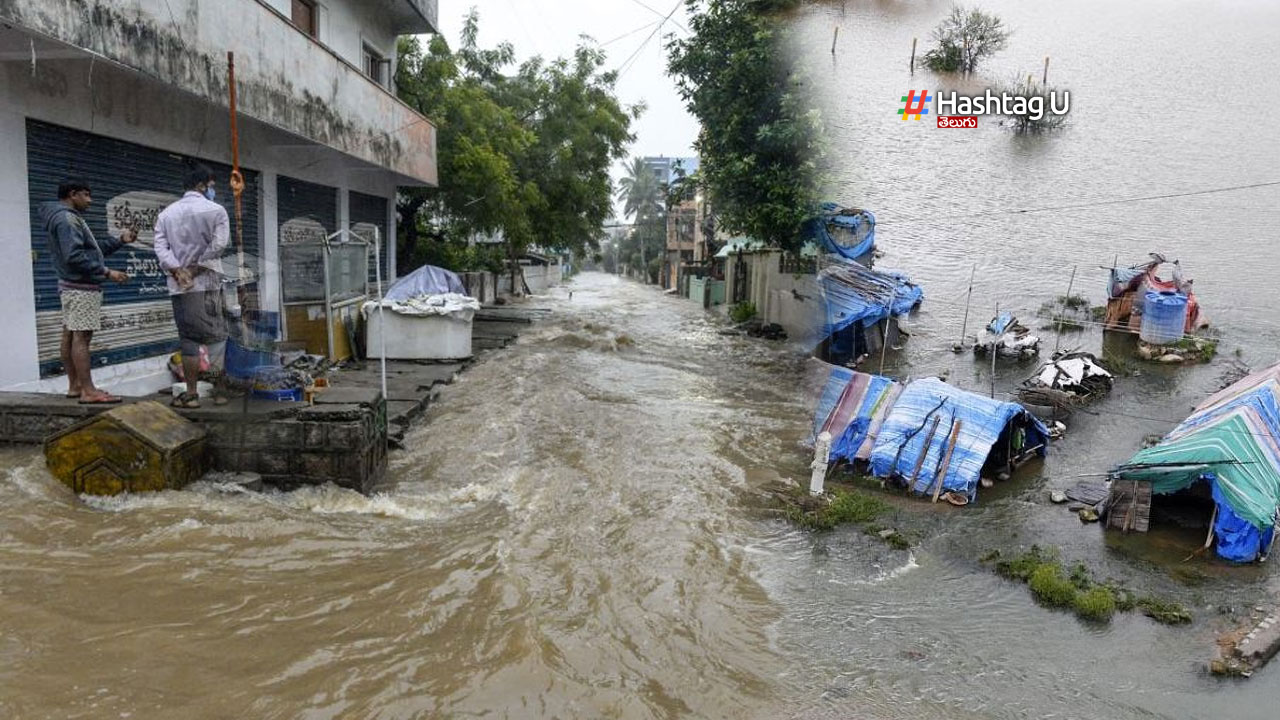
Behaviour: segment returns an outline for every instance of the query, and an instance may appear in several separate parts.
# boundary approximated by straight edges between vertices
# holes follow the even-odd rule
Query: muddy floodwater
[[[539,302],[553,315],[461,376],[393,456],[387,486],[371,498],[327,487],[282,494],[246,494],[207,481],[184,491],[119,499],[78,499],[50,478],[37,449],[0,449],[0,718],[878,718],[1270,718],[1280,694],[1280,666],[1271,666],[1246,682],[1219,682],[1203,672],[1217,631],[1280,590],[1273,566],[1233,567],[1206,557],[1181,562],[1204,538],[1194,519],[1122,539],[1048,504],[1047,493],[1127,458],[1147,434],[1165,432],[1213,388],[1230,360],[1259,367],[1277,360],[1278,193],[1272,188],[1060,211],[1012,214],[1005,211],[1276,181],[1277,135],[1254,111],[1280,89],[1267,56],[1280,15],[1275,4],[1179,2],[984,3],[1015,28],[1013,41],[974,81],[1036,71],[1051,54],[1051,79],[1073,90],[1071,125],[1053,136],[1020,139],[985,118],[976,130],[947,130],[897,119],[900,95],[939,81],[905,69],[912,36],[924,37],[948,7],[941,2],[849,2],[809,8],[791,19],[814,40],[806,46],[840,160],[837,199],[877,212],[883,267],[905,270],[927,290],[906,351],[889,356],[886,371],[903,377],[943,373],[962,388],[988,388],[989,368],[947,348],[958,337],[969,270],[977,265],[973,320],[989,319],[997,302],[1030,321],[1041,302],[1064,292],[1074,265],[1077,291],[1102,302],[1105,266],[1156,250],[1181,259],[1224,343],[1216,363],[1196,368],[1141,368],[1090,415],[1078,415],[1045,462],[1032,464],[964,509],[898,501],[893,521],[924,539],[901,552],[850,528],[817,535],[795,529],[760,505],[757,490],[781,479],[806,477],[815,363],[786,345],[722,334],[727,325],[687,302],[612,276],[586,273]],[[1167,627],[1130,613],[1098,626],[1035,605],[1024,587],[999,579],[976,561],[988,549],[1015,550],[1033,543],[1061,547],[1064,559],[1187,604],[1197,618],[1191,626]],[[1000,366],[996,391],[1006,393],[1030,367]],[[1102,334],[1088,327],[1062,343],[1099,351]],[[842,28],[834,61],[828,47],[836,24]]]
[[[1034,540],[1058,543],[1101,569],[1135,575],[1137,587],[1169,589],[1203,609],[1255,595],[1266,573],[1241,573],[1187,592],[1132,549],[1121,549],[1042,500],[1041,468],[983,495],[978,506],[959,510],[903,501],[897,518],[929,539],[911,551],[895,551],[853,529],[817,535],[795,529],[760,506],[755,489],[808,473],[800,443],[809,427],[815,362],[778,344],[721,334],[726,326],[689,303],[611,276],[586,274],[548,301],[555,314],[460,377],[392,459],[391,482],[373,498],[333,488],[246,495],[206,481],[185,491],[122,499],[77,499],[49,477],[36,450],[6,450],[0,457],[0,718],[399,718],[1152,717],[1262,717],[1278,677],[1270,669],[1246,684],[1214,682],[1199,671],[1211,642],[1210,621],[1169,629],[1130,615],[1099,628],[1035,606],[1023,587],[999,580],[973,561],[979,551]],[[1062,454],[1046,475],[1091,453],[1071,439]]]

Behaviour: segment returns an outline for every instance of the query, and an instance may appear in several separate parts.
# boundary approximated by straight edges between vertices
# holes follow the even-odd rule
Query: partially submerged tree
[[[786,45],[786,26],[776,14],[797,5],[796,0],[686,0],[691,36],[669,41],[669,69],[688,108],[702,126],[695,146],[700,157],[700,179],[716,208],[720,230],[752,237],[792,252],[800,247],[799,227],[817,208],[823,180],[823,150],[820,119],[807,95],[807,88]]]
[[[976,8],[967,8],[958,4],[952,6],[950,13],[931,33],[936,45],[924,55],[924,64],[931,70],[938,72],[955,72],[972,73],[980,62],[1006,47],[1010,32],[999,17]]]
[[[1002,93],[1027,99],[1025,105],[1012,107],[1012,111],[1008,116],[1015,131],[1019,133],[1037,133],[1060,128],[1067,122],[1068,114],[1056,114],[1051,111],[1055,104],[1052,100],[1057,99],[1057,104],[1062,105],[1063,91],[1038,84],[1028,77],[1009,86],[1001,89]]]

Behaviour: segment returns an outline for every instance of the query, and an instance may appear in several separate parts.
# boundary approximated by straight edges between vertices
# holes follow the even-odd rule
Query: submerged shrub
[[[1077,594],[1074,603],[1077,615],[1085,619],[1101,621],[1109,621],[1117,608],[1116,600],[1110,590],[1102,586],[1094,586],[1088,590]]]
[[[837,491],[826,511],[833,524],[853,522],[862,523],[871,521],[888,510],[890,506],[884,501],[874,497],[858,493],[843,491]]]
[[[1077,590],[1070,580],[1064,577],[1059,566],[1054,563],[1044,563],[1035,568],[1029,579],[1029,587],[1038,600],[1047,606],[1061,608],[1072,607],[1075,603]]]

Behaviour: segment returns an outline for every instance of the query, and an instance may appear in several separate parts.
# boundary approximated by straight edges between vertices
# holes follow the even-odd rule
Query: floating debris
[[[973,346],[973,351],[976,356],[983,357],[987,356],[991,349],[995,348],[998,357],[1026,360],[1035,357],[1039,354],[1040,337],[1031,334],[1030,329],[1020,324],[1011,312],[1005,311],[1000,313],[988,324],[986,337],[978,340]]]
[[[1074,408],[1095,400],[1110,392],[1113,382],[1113,376],[1092,353],[1075,352],[1062,355],[1056,359],[1042,364],[1024,383],[1017,393],[1018,400],[1038,415],[1051,417],[1058,411],[1070,412]]]

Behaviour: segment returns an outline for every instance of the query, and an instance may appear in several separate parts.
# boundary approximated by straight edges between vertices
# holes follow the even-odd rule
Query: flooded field
[[[927,290],[923,310],[912,320],[913,338],[885,370],[902,377],[944,374],[955,384],[983,393],[991,386],[989,366],[948,350],[960,337],[969,273],[976,268],[970,334],[1000,309],[1013,311],[1053,346],[1056,336],[1035,313],[1042,303],[1065,293],[1075,268],[1074,293],[1105,303],[1106,267],[1142,261],[1150,251],[1181,261],[1222,341],[1219,357],[1210,365],[1177,369],[1139,365],[1092,414],[1077,414],[1046,462],[979,496],[979,507],[925,514],[937,533],[915,556],[918,570],[866,587],[866,539],[851,537],[817,545],[831,586],[824,592],[795,592],[791,599],[809,617],[795,626],[813,629],[794,645],[823,644],[829,701],[814,707],[834,715],[870,705],[874,717],[1264,717],[1263,699],[1278,692],[1280,677],[1274,667],[1245,685],[1214,682],[1202,673],[1216,624],[1280,589],[1271,567],[1233,567],[1210,558],[1181,561],[1203,542],[1205,516],[1189,526],[1164,523],[1147,535],[1125,538],[1105,534],[1046,501],[1048,490],[1066,488],[1130,457],[1147,435],[1164,433],[1214,389],[1230,363],[1264,367],[1280,358],[1275,285],[1264,278],[1280,269],[1280,253],[1272,238],[1280,216],[1280,188],[1273,186],[1137,201],[1131,198],[1205,191],[1275,181],[1280,142],[1263,122],[1227,126],[1221,113],[1250,87],[1273,95],[1280,83],[1250,51],[1280,19],[1280,8],[1267,2],[1238,3],[1209,12],[1204,2],[1075,3],[1059,6],[1001,0],[981,3],[1014,30],[1008,47],[965,82],[907,69],[913,36],[920,38],[920,54],[949,4],[848,1],[807,8],[793,22],[831,136],[838,202],[876,212],[882,268],[904,270]],[[1142,618],[1122,617],[1101,629],[1028,606],[1026,591],[975,572],[976,559],[986,547],[1014,548],[1035,542],[1062,547],[1065,559],[1084,561],[1098,573],[1174,596],[1195,610],[1198,621],[1191,629],[1163,629]],[[937,129],[931,118],[905,123],[895,111],[908,89],[973,91],[1042,73],[1044,56],[1052,56],[1049,83],[1072,91],[1071,119],[1062,131],[1023,137],[985,116],[977,129]],[[1103,354],[1103,336],[1096,326],[1062,335],[1061,346]],[[1001,363],[996,392],[1008,393],[1034,366]],[[819,621],[845,607],[849,633],[839,634]],[[835,58],[829,53],[832,28],[841,27]],[[797,556],[812,551],[797,540]]]

